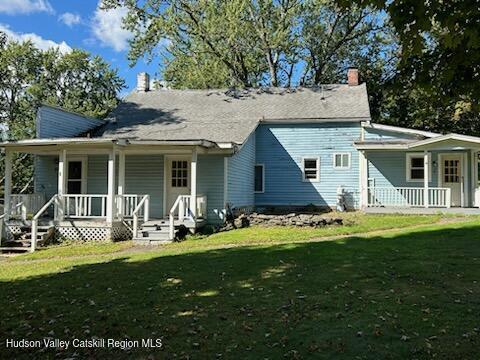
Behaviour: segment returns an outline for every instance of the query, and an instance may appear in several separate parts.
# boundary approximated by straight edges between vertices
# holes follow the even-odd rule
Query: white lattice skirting
[[[131,232],[123,223],[119,222],[111,224],[94,222],[76,221],[74,222],[63,222],[55,226],[55,236],[56,240],[70,240],[93,241],[117,241],[131,239],[132,235]]]

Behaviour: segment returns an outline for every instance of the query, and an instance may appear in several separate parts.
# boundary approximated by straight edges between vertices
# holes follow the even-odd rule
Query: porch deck
[[[369,207],[362,210],[366,213],[373,214],[395,214],[416,215],[447,214],[477,215],[480,215],[480,208],[463,208],[459,207],[445,208],[434,208],[412,207],[391,207],[387,206],[385,207]]]

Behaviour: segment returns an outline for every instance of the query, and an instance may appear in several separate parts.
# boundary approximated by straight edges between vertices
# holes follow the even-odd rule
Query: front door
[[[164,212],[167,215],[179,195],[190,195],[190,159],[186,157],[168,157],[166,163],[166,186],[166,208]]]
[[[451,155],[443,155],[441,158],[441,162],[442,170],[441,174],[442,178],[442,187],[449,188],[451,189],[451,206],[458,207],[462,206],[462,201],[463,185],[462,187],[463,179],[462,160],[462,156],[458,154],[453,154]]]

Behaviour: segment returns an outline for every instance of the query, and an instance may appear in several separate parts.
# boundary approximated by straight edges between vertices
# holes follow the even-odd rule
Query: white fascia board
[[[367,123],[363,122],[361,126],[368,128],[381,130],[394,132],[414,135],[423,136],[429,138],[439,137],[443,135],[440,135],[442,134],[425,131],[413,129],[394,126],[375,123]]]

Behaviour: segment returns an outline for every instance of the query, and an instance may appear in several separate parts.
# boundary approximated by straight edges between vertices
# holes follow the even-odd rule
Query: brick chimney
[[[142,72],[137,75],[137,92],[148,92],[150,89],[150,78],[149,74],[145,72]]]
[[[359,72],[357,68],[349,68],[347,74],[347,81],[349,86],[355,86],[359,85]]]

